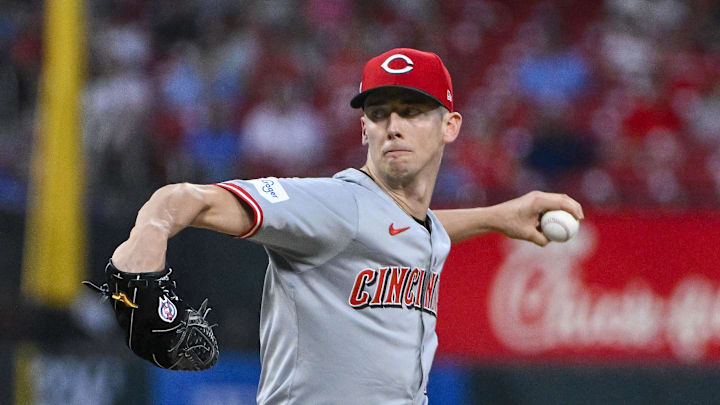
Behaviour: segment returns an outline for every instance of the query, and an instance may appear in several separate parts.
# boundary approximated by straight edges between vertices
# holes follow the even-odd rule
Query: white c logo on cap
[[[413,64],[412,60],[408,57],[402,54],[394,54],[386,59],[380,66],[387,72],[393,74],[400,74],[408,72],[413,69]],[[408,64],[401,69],[394,69],[389,67],[389,63],[396,59],[402,59]]]

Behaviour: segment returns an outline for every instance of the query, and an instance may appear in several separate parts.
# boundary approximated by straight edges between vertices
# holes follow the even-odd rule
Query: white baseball
[[[562,210],[553,210],[543,214],[541,218],[541,228],[544,235],[552,241],[561,242],[565,242],[572,238],[577,232],[579,228],[579,221],[573,217],[570,213]]]

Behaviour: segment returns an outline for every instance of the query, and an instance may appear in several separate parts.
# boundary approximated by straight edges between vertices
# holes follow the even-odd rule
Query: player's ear
[[[360,118],[361,126],[361,134],[362,138],[361,141],[362,145],[366,145],[368,144],[368,140],[366,132],[366,127],[365,123],[364,116]]]
[[[459,134],[462,123],[462,116],[457,112],[449,112],[444,115],[443,120],[443,140],[445,144],[453,142]]]

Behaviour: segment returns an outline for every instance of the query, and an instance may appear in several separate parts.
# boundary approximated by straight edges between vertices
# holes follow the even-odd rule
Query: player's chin
[[[400,158],[396,157],[393,157],[385,159],[385,165],[387,169],[391,172],[407,171],[409,167],[409,163],[408,159]]]
[[[402,179],[407,178],[412,176],[414,172],[412,168],[410,163],[399,159],[394,159],[386,163],[386,168],[388,173],[393,177],[397,179]]]

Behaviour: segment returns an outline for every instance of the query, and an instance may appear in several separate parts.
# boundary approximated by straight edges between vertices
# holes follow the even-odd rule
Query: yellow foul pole
[[[86,230],[84,200],[84,172],[82,142],[81,98],[85,68],[85,51],[84,8],[83,0],[45,0],[44,64],[39,96],[39,124],[33,151],[30,195],[28,202],[22,289],[25,294],[40,303],[56,307],[66,306],[76,296],[85,273],[86,257],[85,236]]]

